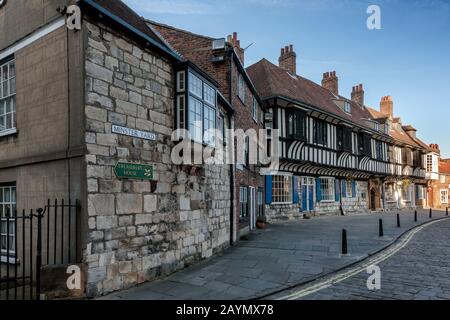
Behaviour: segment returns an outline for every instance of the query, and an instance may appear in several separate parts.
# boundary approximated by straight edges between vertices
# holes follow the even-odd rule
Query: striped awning
[[[374,175],[366,172],[357,171],[349,169],[341,169],[326,167],[309,163],[297,163],[289,161],[280,161],[279,171],[287,172],[296,174],[300,174],[320,176],[330,176],[339,177],[364,179],[368,179]]]

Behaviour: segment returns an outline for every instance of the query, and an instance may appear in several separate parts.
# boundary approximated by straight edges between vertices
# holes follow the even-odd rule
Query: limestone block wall
[[[103,27],[86,22],[87,33],[86,61],[85,68],[86,74],[85,139],[88,153],[85,158],[87,169],[88,213],[88,241],[84,256],[87,269],[87,295],[91,297],[122,289],[167,275],[188,265],[209,257],[229,244],[230,197],[229,171],[227,166],[180,167],[172,164],[170,156],[173,145],[171,141],[174,119],[173,91],[174,75],[170,61],[153,52],[143,50],[133,43]],[[115,176],[114,167],[118,161],[153,165],[155,182],[119,179]],[[112,124],[153,132],[157,135],[156,141],[148,141],[111,133]]]

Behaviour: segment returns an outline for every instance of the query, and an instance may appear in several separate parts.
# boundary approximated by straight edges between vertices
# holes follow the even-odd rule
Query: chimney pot
[[[335,71],[331,71],[333,72],[328,72],[324,73],[322,81],[322,87],[330,91],[336,95],[339,95],[339,92],[338,79]]]
[[[352,88],[351,98],[352,100],[353,101],[361,105],[362,106],[364,106],[364,93],[363,86],[364,85],[360,84]]]
[[[296,54],[294,51],[293,45],[289,45],[281,49],[281,54],[279,58],[279,67],[282,68],[290,73],[290,74],[295,75],[297,74],[296,69]]]
[[[383,96],[380,103],[380,112],[384,114],[389,116],[390,119],[393,119],[394,115],[394,108],[393,101],[391,97],[392,96]]]

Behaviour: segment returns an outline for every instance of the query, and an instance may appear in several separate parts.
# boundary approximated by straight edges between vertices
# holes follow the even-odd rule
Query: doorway
[[[302,206],[302,211],[307,212],[314,211],[315,209],[314,203],[315,185],[315,179],[310,177],[302,177],[299,181],[300,185],[299,187]]]

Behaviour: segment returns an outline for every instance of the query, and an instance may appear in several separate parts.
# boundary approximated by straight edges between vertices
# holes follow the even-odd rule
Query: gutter
[[[121,18],[113,14],[92,0],[78,0],[79,3],[84,3],[88,5],[102,14],[111,19],[125,29],[130,32],[141,38],[152,45],[152,46],[168,55],[173,59],[179,62],[184,61],[179,55],[156,41],[152,38],[141,31],[137,29]]]

